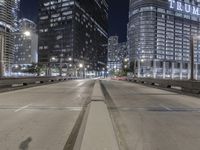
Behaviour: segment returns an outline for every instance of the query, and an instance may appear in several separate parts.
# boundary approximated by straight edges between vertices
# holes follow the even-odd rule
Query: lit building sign
[[[191,14],[200,16],[200,7],[195,6],[187,3],[181,2],[183,1],[169,0],[170,4],[170,8],[175,10],[187,13],[190,13]]]

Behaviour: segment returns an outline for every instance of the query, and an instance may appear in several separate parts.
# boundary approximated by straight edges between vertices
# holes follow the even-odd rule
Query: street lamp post
[[[60,57],[59,61],[60,59],[59,66],[59,76],[63,77],[62,76],[63,67],[62,60],[62,56],[60,56]]]
[[[134,59],[134,77],[136,77],[136,67],[137,67],[136,63],[137,63],[136,59]]]
[[[0,54],[1,52],[0,59],[0,77],[3,77],[4,75],[4,60],[3,62],[4,58],[4,39],[3,35],[0,35],[0,45],[1,47],[0,46],[1,50]]]
[[[71,62],[72,62],[73,59],[70,57],[68,58],[67,69],[67,75],[71,74],[70,73],[70,69],[72,66]]]
[[[84,79],[84,71],[83,67],[85,66],[81,63],[80,62],[79,67],[81,71],[83,68],[83,77]]]
[[[195,37],[191,36],[190,41],[190,56],[191,70],[191,75],[190,80],[194,80],[194,38]]]

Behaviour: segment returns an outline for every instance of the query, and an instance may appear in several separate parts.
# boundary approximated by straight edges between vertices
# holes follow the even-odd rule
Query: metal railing
[[[68,77],[21,77],[19,78],[0,78],[0,88],[11,87],[17,85],[25,86],[28,85],[33,84],[37,84],[48,83],[61,81],[72,80],[78,79],[80,78]]]
[[[162,87],[167,88],[179,87],[182,91],[196,94],[200,94],[200,81],[192,80],[178,80],[162,79],[146,78],[131,78],[133,79],[129,79],[129,81],[145,84],[154,85]]]

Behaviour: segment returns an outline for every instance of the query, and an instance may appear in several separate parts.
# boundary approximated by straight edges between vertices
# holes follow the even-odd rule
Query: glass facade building
[[[14,38],[13,33],[14,29],[14,25],[15,15],[14,17],[16,2],[15,0],[0,0],[0,76],[6,76],[10,74],[11,65],[13,62],[14,54],[13,56],[14,44]]]
[[[70,63],[70,66],[77,69],[80,63],[84,64],[88,70],[92,70],[99,71],[106,66],[107,57],[107,53],[106,49],[103,45],[107,44],[108,16],[108,4],[106,0],[44,0],[40,0],[39,3],[39,63],[53,64],[53,65],[61,63],[64,64]]]
[[[107,60],[108,58],[107,66],[108,72],[117,71],[119,71],[123,69],[124,65],[124,60],[127,59],[128,59],[128,55],[127,44],[126,42],[119,43],[118,38],[118,36],[111,36],[110,38],[109,36],[108,43],[108,53],[107,58],[108,56]]]
[[[14,32],[14,44],[15,42],[14,51],[14,66],[19,65],[23,66],[31,65],[34,63],[38,63],[38,36],[36,32],[36,24],[32,21],[28,19],[24,18],[23,18],[19,20],[18,29],[18,31]]]
[[[200,35],[200,3],[196,0],[184,0],[180,1],[162,0],[130,0],[130,7],[128,29],[128,46],[130,50],[130,55],[131,61],[135,61],[135,68],[138,76],[143,77],[166,78],[186,79],[190,78],[191,71],[190,39],[194,36]],[[194,38],[194,70],[195,78],[200,78],[200,41]]]
[[[13,8],[14,22],[14,27],[15,25],[14,29],[15,31],[18,30],[19,19],[20,13],[20,1],[22,0],[15,0],[15,3]]]

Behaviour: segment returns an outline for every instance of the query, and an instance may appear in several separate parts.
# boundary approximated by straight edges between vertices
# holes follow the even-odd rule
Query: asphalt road
[[[104,92],[106,91],[107,104],[108,104],[111,115],[115,125],[116,134],[122,150],[200,150],[200,99],[171,92],[157,89],[136,84],[120,81],[102,80]]]
[[[87,101],[91,94],[94,83],[94,80],[79,80],[75,81],[69,81],[55,84],[47,85],[31,88],[3,93],[0,93],[0,149],[3,150],[63,150],[72,130],[85,102]]]

